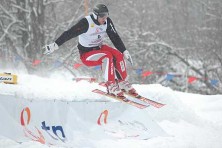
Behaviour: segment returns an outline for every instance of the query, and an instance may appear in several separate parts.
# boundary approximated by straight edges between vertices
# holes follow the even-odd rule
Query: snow
[[[218,148],[222,148],[222,95],[203,95],[186,93],[174,91],[170,88],[164,87],[158,84],[143,85],[136,84],[132,85],[137,89],[139,93],[143,95],[163,103],[168,104],[160,109],[150,107],[144,110],[143,111],[151,117],[169,136],[160,136],[145,140],[133,139],[135,138],[127,139],[121,139],[102,137],[99,134],[93,138],[89,138],[90,133],[84,133],[84,130],[79,132],[75,138],[66,145],[58,146],[51,146],[53,148],[63,147],[94,148],[111,148],[116,147],[139,148],[146,148],[150,147],[157,148],[207,148],[211,147]],[[104,88],[95,83],[90,83],[85,81],[81,81],[77,83],[73,81],[71,76],[53,75],[49,78],[44,78],[34,75],[18,74],[19,81],[17,85],[12,85],[0,83],[0,94],[14,94],[18,96],[21,96],[25,99],[35,98],[37,100],[50,100],[48,101],[60,100],[70,102],[74,101],[78,102],[82,102],[86,101],[91,102],[114,101],[104,97],[98,97],[98,95],[91,93],[91,90],[95,88],[99,88],[104,90]],[[45,148],[49,146],[43,145],[37,142],[30,141],[24,142],[20,144],[0,135],[0,148],[24,148],[22,147],[31,148]]]

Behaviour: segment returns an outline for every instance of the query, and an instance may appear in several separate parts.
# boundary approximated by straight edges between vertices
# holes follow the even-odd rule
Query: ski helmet
[[[93,8],[93,12],[96,16],[101,17],[108,16],[109,14],[107,6],[103,4],[98,4]]]

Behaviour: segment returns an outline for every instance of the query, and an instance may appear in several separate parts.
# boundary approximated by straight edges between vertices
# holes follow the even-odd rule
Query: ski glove
[[[133,63],[130,53],[129,54],[128,50],[125,50],[123,53],[125,58],[131,63],[132,66],[133,64]]]
[[[49,55],[50,54],[56,50],[60,48],[58,46],[55,42],[53,43],[52,43],[48,45],[47,44],[44,48],[45,50],[43,54]]]

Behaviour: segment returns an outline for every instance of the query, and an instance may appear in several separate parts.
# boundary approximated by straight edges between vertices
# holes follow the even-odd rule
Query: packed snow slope
[[[0,148],[11,147],[47,147],[51,144],[51,147],[100,148],[104,147],[111,148],[115,147],[140,148],[154,147],[159,148],[208,148],[212,147],[217,148],[221,148],[222,132],[222,95],[207,96],[173,91],[169,88],[157,84],[143,85],[135,84],[133,85],[140,94],[147,97],[167,105],[159,109],[150,106],[142,110],[106,97],[100,96],[90,91],[96,88],[105,89],[97,84],[84,81],[74,82],[71,77],[67,76],[55,75],[50,78],[44,78],[33,75],[22,74],[18,76],[18,85],[0,84],[0,113],[1,117],[0,140]]]

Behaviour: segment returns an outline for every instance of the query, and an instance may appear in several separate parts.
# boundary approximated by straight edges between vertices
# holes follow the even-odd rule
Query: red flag
[[[142,75],[142,77],[146,77],[152,74],[153,74],[153,72],[147,71],[145,71]]]
[[[41,60],[34,60],[32,64],[34,66],[36,66],[40,64],[41,62]]]
[[[74,66],[74,69],[77,69],[83,65],[79,63],[75,63],[77,64],[74,64],[73,68]]]
[[[197,80],[197,77],[191,76],[189,77],[188,78],[188,83],[190,83],[190,84]]]

